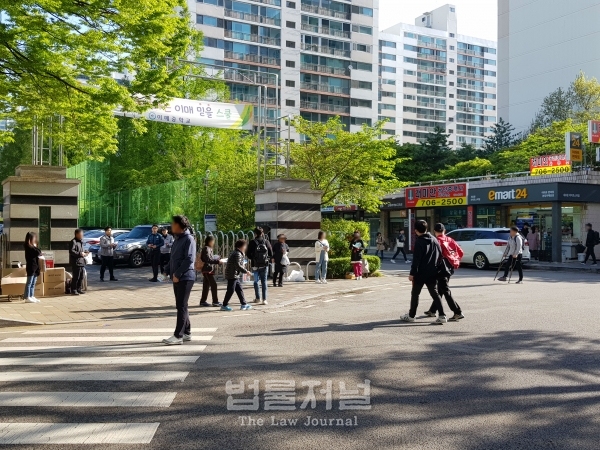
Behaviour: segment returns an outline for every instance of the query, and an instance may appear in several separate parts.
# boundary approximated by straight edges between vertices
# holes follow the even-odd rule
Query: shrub
[[[343,279],[348,272],[352,272],[352,268],[351,264],[350,257],[344,257],[342,258],[330,258],[328,264],[328,277],[330,278]],[[381,266],[381,262],[379,257],[366,255],[365,257],[369,264],[369,270],[371,274],[378,271]]]
[[[335,258],[350,257],[349,241],[355,230],[359,230],[366,246],[369,247],[369,224],[366,222],[352,221],[341,219],[337,220],[323,219],[321,226],[323,231],[327,232],[327,238],[330,244],[330,258]]]

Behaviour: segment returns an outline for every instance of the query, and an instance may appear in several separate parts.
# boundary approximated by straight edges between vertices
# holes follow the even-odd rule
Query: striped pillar
[[[255,221],[258,226],[270,228],[270,238],[272,243],[276,242],[279,234],[285,234],[290,248],[290,261],[303,262],[315,259],[314,245],[321,226],[321,204],[322,192],[311,189],[309,181],[303,180],[279,179],[265,182],[265,189],[255,192],[256,209]]]
[[[9,265],[11,261],[18,261],[25,262],[23,246],[25,236],[28,231],[36,231],[40,237],[40,249],[53,251],[55,256],[55,264],[66,265],[69,261],[68,248],[69,242],[73,237],[78,224],[78,188],[80,181],[76,179],[67,179],[65,167],[39,166],[28,166],[17,166],[16,175],[9,177],[2,182],[4,210],[4,230],[8,238],[8,248],[9,254],[5,266]],[[50,241],[44,246],[44,237]]]

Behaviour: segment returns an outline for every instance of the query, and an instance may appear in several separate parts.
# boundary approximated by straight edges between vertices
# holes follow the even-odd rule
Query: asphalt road
[[[163,331],[174,327],[174,317],[0,330],[0,442],[5,448],[168,449],[409,449],[477,450],[506,449],[597,449],[600,426],[599,276],[561,272],[527,272],[525,285],[493,283],[494,273],[461,269],[452,281],[454,293],[467,318],[437,327],[421,315],[415,324],[401,324],[397,318],[408,310],[410,285],[404,275],[369,280],[360,291],[336,297],[326,296],[289,304],[282,298],[263,309],[206,314],[192,323],[194,337],[200,340],[166,350],[153,343],[169,335]],[[139,427],[94,430],[84,426],[63,431],[51,427],[44,433],[7,427],[7,423],[51,424],[64,423],[131,423]],[[10,438],[47,440],[68,439],[76,444],[12,444]],[[246,400],[241,406],[252,410],[228,410],[228,389],[232,400]],[[113,442],[147,439],[150,443],[124,444],[91,443],[103,439]],[[423,295],[419,314],[429,307],[430,299]],[[26,346],[41,348],[30,352],[12,348]],[[76,345],[89,347],[84,350],[57,348]],[[258,380],[257,399],[251,384]],[[315,289],[306,282],[297,289]],[[244,393],[238,385],[244,380]]]

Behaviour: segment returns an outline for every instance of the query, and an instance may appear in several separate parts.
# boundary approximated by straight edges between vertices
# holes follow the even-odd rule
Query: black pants
[[[161,253],[160,258],[160,271],[162,275],[163,273],[164,275],[166,266],[169,264],[170,258],[170,253]]]
[[[184,334],[191,334],[191,327],[188,310],[188,303],[190,295],[194,282],[194,280],[182,280],[176,283],[173,283],[173,287],[175,296],[177,313],[177,321],[174,336],[182,338]]]
[[[585,262],[586,264],[590,256],[592,257],[592,259],[593,263],[597,263],[596,257],[595,254],[594,246],[591,245],[587,247],[586,252]]]
[[[456,314],[461,314],[462,312],[460,307],[453,298],[449,285],[450,277],[444,277],[442,278],[438,278],[437,283],[437,289],[440,296],[445,298],[448,305],[451,310]],[[435,302],[433,302],[429,311],[436,313],[435,306]]]
[[[239,299],[241,305],[246,305],[246,302],[242,286],[238,278],[234,279],[227,279],[227,289],[223,303],[223,306],[227,306],[234,292],[236,293]]]
[[[507,277],[509,273],[510,268],[513,267],[513,271],[516,269],[519,275],[519,280],[520,282],[523,278],[522,259],[522,255],[518,255],[516,258],[512,256],[509,256],[506,267],[504,273],[504,277]]]
[[[212,303],[215,304],[219,303],[218,301],[217,288],[217,284],[213,273],[203,273],[203,286],[201,298],[200,302],[202,303],[207,301],[209,289],[211,291],[212,297]]]
[[[440,316],[445,315],[441,301],[441,298],[437,290],[437,279],[434,277],[426,280],[414,279],[411,294],[411,304],[409,314],[413,319],[416,315],[419,302],[419,296],[424,286],[426,286],[433,300],[433,308],[438,311]]]
[[[402,253],[405,261],[407,261],[407,256],[404,247],[402,247],[398,246],[395,253],[391,259],[394,260],[396,260],[395,259],[399,253]]]
[[[101,260],[102,262],[100,270],[100,279],[102,280],[104,279],[105,271],[108,268],[110,279],[114,278],[113,270],[114,264],[114,257],[112,256],[101,256]]]
[[[288,272],[287,271],[287,266],[282,265],[278,263],[275,263],[275,271],[273,277],[273,286],[277,285],[281,286],[283,281],[284,273]],[[276,281],[279,279],[279,282]]]
[[[153,279],[157,279],[158,274],[161,260],[161,254],[159,250],[153,250],[151,254],[151,261],[153,273]]]
[[[84,272],[84,266],[72,266],[71,268],[73,277],[71,287],[71,292],[73,293],[82,291]]]

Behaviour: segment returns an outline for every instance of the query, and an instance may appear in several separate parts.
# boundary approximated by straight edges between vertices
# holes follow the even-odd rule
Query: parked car
[[[121,240],[114,253],[114,258],[115,264],[120,264],[127,263],[133,268],[137,268],[141,267],[145,264],[150,262],[150,257],[146,243],[148,237],[152,231],[152,225],[138,225],[131,230],[125,239]],[[170,224],[159,224],[159,228],[166,228],[170,231]]]
[[[453,238],[460,246],[464,250],[464,255],[461,261],[464,264],[473,264],[478,269],[483,270],[488,268],[492,265],[498,265],[501,261],[508,244],[508,240],[510,236],[510,230],[507,228],[469,228],[456,230],[448,233],[448,236]],[[530,261],[530,254],[527,240],[525,240],[524,249],[522,259],[524,263]]]
[[[99,244],[89,245],[89,250],[92,255],[93,261],[99,263],[101,262],[101,260],[99,252],[100,248]],[[129,231],[124,231],[126,232],[119,232],[119,233],[114,239],[117,244],[121,241],[127,238]],[[114,237],[114,232],[113,235]]]
[[[91,251],[89,246],[98,245],[99,243],[100,237],[105,234],[105,230],[92,230],[84,232],[83,245],[84,251]],[[121,234],[129,232],[131,230],[123,229],[112,229],[112,234],[115,238]]]

